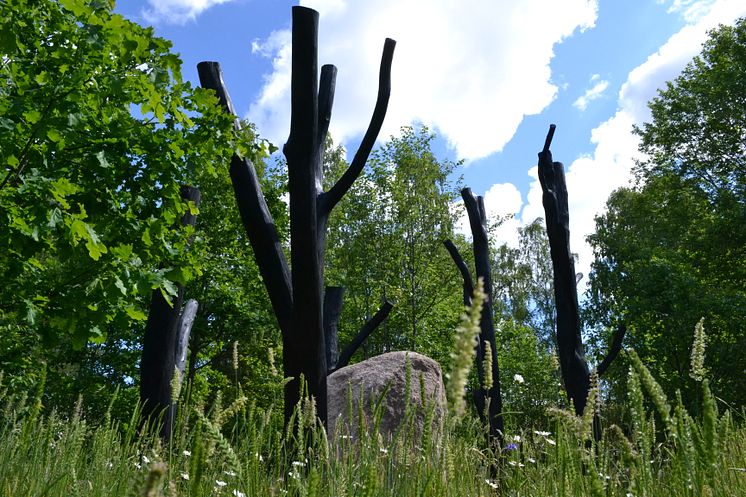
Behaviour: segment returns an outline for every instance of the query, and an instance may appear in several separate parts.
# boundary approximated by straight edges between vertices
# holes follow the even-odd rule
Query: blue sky
[[[423,122],[439,134],[436,150],[438,157],[464,161],[464,184],[485,197],[486,206],[493,215],[514,214],[514,219],[504,224],[497,234],[503,242],[515,243],[515,228],[543,215],[539,185],[535,172],[536,157],[551,122],[558,126],[552,148],[555,159],[566,164],[573,250],[579,254],[578,270],[587,273],[593,255],[583,239],[594,230],[593,216],[601,211],[611,190],[628,183],[638,143],[630,128],[648,119],[646,102],[699,51],[708,29],[746,15],[746,3],[741,0],[305,0],[300,3],[320,11],[320,64],[334,63],[339,69],[331,132],[336,142],[342,142],[353,154],[368,123],[375,98],[380,54],[386,36],[397,40],[392,79],[392,98],[381,138],[386,139],[404,125]],[[184,77],[197,84],[196,64],[203,60],[219,61],[238,113],[256,123],[260,134],[281,147],[289,131],[289,68],[291,7],[299,2],[277,0],[119,0],[116,10],[137,23],[154,26],[156,34],[171,40],[184,62]]]

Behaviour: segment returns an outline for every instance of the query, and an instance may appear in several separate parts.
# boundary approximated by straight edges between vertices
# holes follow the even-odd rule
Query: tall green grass
[[[118,423],[108,412],[102,419],[88,420],[83,416],[83,398],[70,413],[43,412],[44,377],[31,397],[9,395],[0,382],[0,497],[43,496],[201,496],[501,496],[690,497],[746,497],[746,430],[742,414],[720,413],[706,378],[696,374],[702,400],[695,418],[684,409],[680,397],[671,402],[634,351],[630,351],[626,422],[604,426],[600,438],[594,436],[594,409],[602,409],[596,379],[589,396],[588,411],[582,419],[558,408],[550,413],[553,423],[542,430],[518,429],[505,434],[505,446],[497,450],[486,445],[486,431],[474,416],[449,415],[438,432],[425,430],[424,439],[415,436],[411,417],[423,406],[408,407],[404,425],[390,441],[377,434],[375,414],[367,432],[361,411],[347,413],[358,418],[354,432],[341,430],[330,443],[316,420],[315,407],[306,397],[297,408],[289,432],[282,431],[281,412],[258,408],[236,383],[229,401],[219,394],[208,407],[191,402],[188,389],[182,393],[172,439],[165,443],[149,432],[138,432],[140,408],[134,407],[130,420]],[[693,361],[698,373],[703,370],[701,363]],[[275,378],[280,392],[283,380]]]
[[[695,419],[686,412],[678,399],[672,406],[634,353],[630,353],[629,404],[631,423],[627,426],[610,425],[596,443],[591,433],[592,415],[580,420],[568,412],[554,411],[555,422],[544,431],[519,431],[507,434],[497,477],[490,476],[496,455],[482,445],[484,431],[473,418],[446,420],[443,436],[424,445],[402,430],[393,442],[362,432],[340,435],[331,445],[326,442],[326,435],[316,423],[311,403],[297,409],[294,433],[283,433],[272,411],[259,410],[243,395],[224,407],[219,399],[208,409],[183,403],[170,446],[149,434],[137,433],[137,409],[127,423],[117,423],[107,418],[94,423],[82,417],[80,404],[73,412],[41,414],[39,391],[34,398],[3,396],[0,430],[0,497],[36,496],[359,496],[386,495],[409,496],[485,496],[489,495],[524,496],[745,496],[746,490],[746,428],[728,412],[719,415],[705,379],[702,383],[702,416]],[[312,441],[308,443],[287,443],[288,439]]]

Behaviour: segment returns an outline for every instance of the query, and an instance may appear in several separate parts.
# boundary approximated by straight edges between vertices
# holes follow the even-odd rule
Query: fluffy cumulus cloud
[[[605,91],[609,87],[609,82],[601,79],[600,75],[594,74],[590,79],[591,86],[586,90],[584,94],[579,97],[572,105],[582,111],[585,110],[590,102],[599,98],[602,97]]]
[[[483,199],[488,220],[492,223],[500,221],[500,223],[493,235],[493,240],[501,244],[505,243],[512,247],[518,247],[518,229],[520,225],[518,215],[523,204],[520,191],[511,183],[493,184],[483,195]],[[468,216],[463,206],[463,202],[459,201],[454,207],[460,210],[460,216],[456,224],[456,231],[471,238],[471,233]]]
[[[337,141],[345,142],[366,130],[377,92],[377,75],[384,38],[389,37],[398,40],[392,72],[392,95],[381,138],[398,133],[399,127],[418,121],[434,128],[454,147],[459,158],[476,159],[500,150],[511,138],[524,116],[540,113],[555,97],[558,88],[551,81],[550,63],[555,45],[575,32],[593,26],[597,15],[597,0],[567,0],[563,2],[548,2],[541,0],[513,0],[509,1],[475,0],[456,2],[449,0],[372,0],[361,2],[346,0],[302,0],[301,4],[320,11],[319,64],[332,63],[338,67],[335,104],[330,131]],[[273,59],[274,70],[266,79],[264,89],[249,110],[249,117],[269,139],[281,144],[286,139],[289,127],[289,33],[276,31],[269,39],[254,42],[255,52]]]
[[[642,123],[651,118],[646,104],[666,82],[675,78],[689,61],[701,51],[701,46],[707,37],[707,32],[721,24],[731,24],[740,16],[746,15],[746,4],[739,0],[722,0],[714,2],[687,2],[676,0],[673,6],[682,10],[689,23],[673,36],[643,63],[630,72],[618,95],[618,108],[614,116],[601,124],[592,131],[591,141],[596,145],[592,155],[577,158],[565,169],[569,195],[571,246],[579,255],[578,271],[588,274],[593,253],[584,238],[595,231],[594,216],[603,211],[606,200],[613,190],[628,183],[631,177],[631,170],[638,153],[638,138],[631,134],[632,125]],[[521,211],[520,222],[526,223],[543,214],[540,186],[535,168],[529,172],[534,178],[527,196],[527,203]],[[696,8],[697,16],[692,14]]]
[[[233,0],[148,0],[149,8],[143,9],[142,13],[145,19],[152,23],[163,22],[175,24],[183,24],[193,19],[207,9],[216,5],[229,2]]]

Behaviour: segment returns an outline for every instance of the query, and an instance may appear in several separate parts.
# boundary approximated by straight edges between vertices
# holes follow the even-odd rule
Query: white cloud
[[[736,0],[722,0],[711,4],[707,12],[696,17],[696,21],[687,25],[674,35],[642,64],[631,71],[618,96],[618,108],[614,116],[601,124],[592,131],[591,142],[597,145],[593,154],[575,159],[566,170],[570,215],[571,247],[579,256],[577,270],[587,275],[593,258],[591,248],[585,241],[586,236],[595,231],[594,216],[602,212],[609,194],[615,189],[628,183],[635,158],[639,156],[638,148],[639,139],[631,133],[632,124],[641,124],[650,118],[647,103],[666,82],[675,78],[689,61],[701,51],[701,46],[707,37],[707,31],[714,28],[719,24],[730,24],[737,18],[746,14],[746,4]],[[522,224],[530,222],[538,215],[543,216],[540,185],[534,168],[530,173],[534,176],[520,220]],[[558,138],[563,130],[558,129]]]
[[[518,235],[517,230],[520,225],[517,217],[523,204],[520,192],[512,183],[503,183],[501,184],[494,184],[482,195],[488,223],[494,223],[501,219],[503,221],[497,228],[491,238],[492,243],[499,245],[505,243],[512,247],[518,247]],[[461,209],[461,214],[456,223],[456,232],[463,234],[470,238],[471,232],[468,215],[463,205],[464,201],[460,200],[454,204],[454,209]]]
[[[590,82],[593,86],[586,90],[584,94],[577,99],[572,105],[582,111],[584,111],[587,107],[588,103],[601,97],[609,85],[608,81],[600,79],[600,75],[595,74],[590,78]]]
[[[164,22],[174,24],[183,24],[196,18],[196,16],[211,7],[228,2],[233,0],[148,0],[149,8],[143,9],[142,14],[148,22],[153,23]]]
[[[381,139],[397,133],[401,126],[417,122],[431,126],[454,147],[459,158],[476,159],[500,150],[510,140],[524,116],[540,113],[555,97],[558,90],[551,80],[550,64],[554,46],[577,30],[593,27],[597,14],[597,0],[567,0],[563,2],[532,0],[454,2],[450,0],[380,0],[361,2],[338,0],[302,0],[301,4],[318,9],[321,15],[319,33],[319,64],[332,63],[338,67],[335,104],[330,130],[336,141],[345,142],[366,130],[377,92],[377,75],[384,38],[390,37],[398,40],[392,71],[392,95]],[[276,32],[268,41],[281,38],[286,41],[270,51],[274,60],[273,72],[267,78],[263,91],[250,108],[248,118],[257,125],[262,135],[279,144],[285,143],[289,127],[289,35]]]
[[[715,0],[673,0],[667,12],[672,12],[681,13],[684,18],[690,23],[694,23],[709,12]]]
[[[518,239],[517,230],[520,224],[517,218],[522,206],[522,200],[521,195],[517,188],[511,183],[493,184],[484,194],[484,202],[486,214],[488,219],[494,221],[501,218],[506,218],[497,228],[493,236],[493,243],[499,245],[505,243],[512,247],[517,247],[518,243]]]

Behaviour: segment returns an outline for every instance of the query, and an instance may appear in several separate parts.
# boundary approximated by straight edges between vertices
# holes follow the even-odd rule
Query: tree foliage
[[[366,320],[374,314],[384,298],[394,302],[395,306],[389,318],[368,340],[364,354],[373,354],[391,350],[416,350],[444,360],[461,305],[460,278],[442,245],[442,240],[452,237],[454,218],[452,203],[458,195],[458,189],[449,178],[456,164],[449,161],[439,161],[430,150],[434,136],[426,127],[416,129],[403,127],[401,137],[394,137],[373,154],[361,177],[340,204],[339,210],[331,220],[328,239],[327,281],[347,288],[340,326],[342,341],[355,334]]]
[[[556,347],[556,339],[554,301],[551,261],[549,251],[549,246],[543,219],[539,218],[518,229],[519,239],[516,248],[503,244],[497,248],[493,257],[494,287],[494,300],[496,304],[496,311],[533,330],[547,349]]]
[[[746,21],[742,18],[733,27],[723,26],[713,31],[699,56],[649,104],[653,119],[635,131],[642,138],[640,150],[648,155],[636,167],[637,186],[615,191],[607,202],[607,213],[597,219],[597,232],[589,238],[596,256],[591,277],[590,316],[597,325],[610,326],[618,318],[629,324],[628,342],[670,390],[681,389],[689,402],[695,398],[694,384],[688,379],[689,357],[696,323],[704,316],[709,339],[707,368],[711,368],[715,394],[739,406],[746,402],[742,355],[746,342],[743,317],[746,313],[746,197],[744,190],[746,179]]]
[[[167,298],[175,293],[175,282],[187,283],[203,273],[199,250],[187,246],[195,230],[178,227],[178,220],[188,209],[196,213],[196,207],[180,200],[180,185],[195,185],[200,175],[215,174],[214,158],[228,156],[242,141],[233,134],[230,119],[220,113],[212,95],[181,80],[180,59],[170,51],[171,43],[111,12],[113,2],[102,0],[11,0],[0,3],[0,157],[0,273],[4,283],[0,291],[0,325],[4,342],[0,356],[0,368],[16,371],[15,381],[31,380],[40,360],[58,363],[49,380],[79,382],[81,370],[95,371],[99,382],[110,385],[133,377],[136,364],[132,354],[152,290],[160,290]]]

